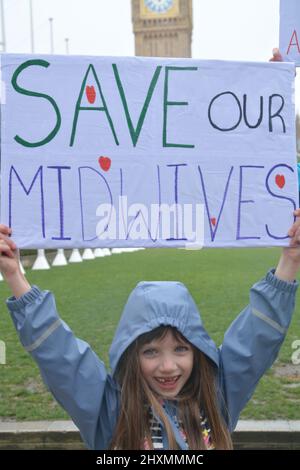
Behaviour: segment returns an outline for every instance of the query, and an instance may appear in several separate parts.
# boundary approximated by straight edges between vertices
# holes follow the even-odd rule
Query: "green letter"
[[[175,144],[167,142],[167,106],[184,106],[188,105],[188,102],[182,102],[168,101],[168,76],[170,70],[177,71],[181,71],[188,70],[195,71],[199,69],[196,67],[175,67],[167,66],[165,70],[165,75],[164,98],[164,112],[163,135],[163,147],[175,147],[190,148],[194,148],[194,145],[184,144]]]
[[[54,128],[47,137],[42,140],[38,142],[29,142],[16,135],[15,140],[20,144],[26,147],[38,147],[44,145],[52,140],[60,129],[61,121],[61,117],[59,109],[54,99],[48,95],[27,90],[18,86],[17,79],[20,73],[25,69],[30,66],[35,65],[41,66],[47,68],[50,64],[49,62],[42,60],[28,60],[19,66],[14,73],[11,81],[13,86],[16,91],[20,93],[28,96],[41,97],[49,101],[52,105],[56,113],[57,120],[56,124]]]
[[[73,121],[72,131],[70,143],[70,146],[73,146],[79,113],[79,111],[83,110],[88,111],[104,111],[107,117],[111,130],[113,134],[116,145],[120,145],[116,135],[111,117],[109,113],[101,87],[96,73],[92,64],[90,64],[85,75],[76,105],[74,118]],[[81,107],[80,105],[90,70],[92,71],[102,100],[103,106],[101,107]]]
[[[112,66],[122,102],[126,117],[127,123],[130,133],[131,137],[134,147],[136,146],[149,105],[161,71],[162,66],[157,66],[149,87],[147,95],[135,130],[129,112],[127,102],[124,91],[116,64],[113,64]]]

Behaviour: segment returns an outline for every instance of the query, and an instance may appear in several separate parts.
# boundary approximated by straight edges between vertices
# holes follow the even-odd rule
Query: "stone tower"
[[[193,26],[192,17],[192,0],[132,0],[132,15],[133,29],[135,36],[135,54],[138,56],[178,57],[191,57],[192,30]]]

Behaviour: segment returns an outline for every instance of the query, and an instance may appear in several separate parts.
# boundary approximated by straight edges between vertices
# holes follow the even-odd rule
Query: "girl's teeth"
[[[170,382],[174,382],[179,378],[177,377],[173,377],[175,378],[171,378],[165,379],[159,378],[157,379],[158,381],[163,383]]]

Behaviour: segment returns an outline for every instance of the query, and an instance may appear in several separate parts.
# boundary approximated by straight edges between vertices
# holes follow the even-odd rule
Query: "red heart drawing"
[[[216,224],[216,218],[214,217],[210,219],[213,226],[217,225]]]
[[[86,93],[87,99],[92,105],[95,101],[96,97],[96,92],[94,86],[86,86]]]
[[[102,156],[98,158],[98,161],[100,166],[104,171],[108,171],[110,169],[111,163],[111,159],[108,157]]]
[[[275,178],[276,185],[281,189],[285,186],[285,179],[284,175],[281,175],[277,174]]]

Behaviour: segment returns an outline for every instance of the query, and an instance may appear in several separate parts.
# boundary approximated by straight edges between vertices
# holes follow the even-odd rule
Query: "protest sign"
[[[248,63],[181,59],[51,56],[4,54],[1,58],[2,82],[1,125],[1,221],[13,227],[14,239],[21,248],[59,248],[119,246],[173,247],[189,245],[215,247],[284,245],[288,243],[287,231],[293,220],[292,212],[298,205],[293,89],[295,72],[292,64]]]
[[[280,0],[280,50],[284,60],[294,62],[298,67],[300,64],[300,4],[299,0]]]

